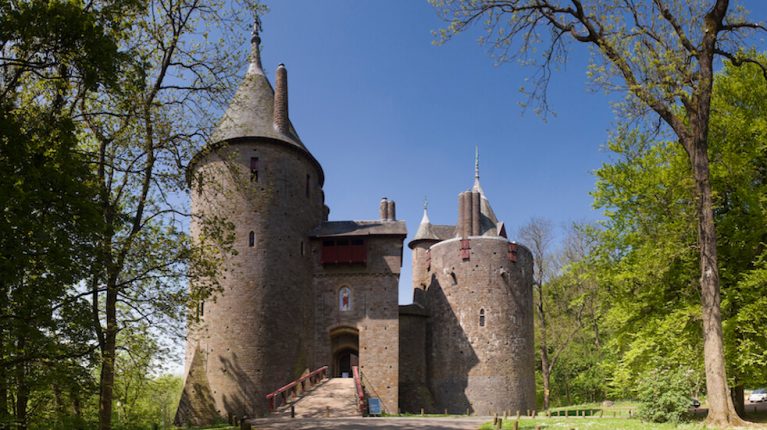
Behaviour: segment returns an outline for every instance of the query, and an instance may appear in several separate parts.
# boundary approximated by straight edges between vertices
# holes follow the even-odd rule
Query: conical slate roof
[[[434,232],[433,227],[428,216],[427,208],[424,208],[424,213],[421,221],[417,231],[412,241],[421,240],[441,240],[438,235]]]
[[[264,137],[280,140],[300,148],[308,152],[291,123],[286,133],[279,132],[274,123],[274,89],[265,75],[261,64],[260,51],[260,39],[257,26],[251,41],[250,63],[246,74],[229,106],[211,137],[212,142],[217,142],[246,137]]]
[[[437,242],[449,239],[455,237],[455,231],[456,229],[454,225],[439,225],[431,224],[426,206],[424,208],[424,214],[415,236],[408,244],[409,248],[413,249],[416,243],[423,240],[433,241]]]

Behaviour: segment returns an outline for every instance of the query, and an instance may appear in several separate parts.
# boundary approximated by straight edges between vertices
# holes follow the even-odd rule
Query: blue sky
[[[587,50],[575,46],[567,66],[554,74],[549,91],[549,104],[556,113],[545,120],[531,110],[525,111],[518,105],[526,99],[518,90],[535,70],[512,63],[497,67],[485,48],[476,43],[481,29],[464,34],[441,46],[435,46],[432,31],[444,25],[428,2],[412,0],[364,1],[333,1],[293,0],[267,3],[271,11],[263,17],[262,60],[270,80],[278,63],[285,63],[289,73],[290,117],[304,143],[320,162],[326,174],[325,190],[331,220],[376,219],[378,203],[383,195],[396,201],[398,218],[407,222],[410,241],[421,219],[424,196],[428,197],[430,218],[434,224],[454,224],[457,216],[457,194],[472,185],[474,146],[479,146],[481,183],[499,219],[506,221],[510,239],[515,240],[517,230],[534,216],[549,218],[556,226],[600,219],[600,214],[592,208],[593,171],[610,157],[603,148],[615,119],[609,101],[617,96],[594,91],[586,78]],[[406,249],[400,286],[400,303],[411,302],[410,252]],[[745,4],[762,9],[752,16],[763,20],[765,5],[756,0]]]

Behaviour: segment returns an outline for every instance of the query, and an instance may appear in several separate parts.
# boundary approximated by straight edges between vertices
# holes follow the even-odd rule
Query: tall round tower
[[[287,383],[313,365],[313,323],[312,262],[310,257],[308,232],[321,223],[325,212],[322,187],[324,178],[321,166],[302,143],[288,117],[287,72],[282,64],[276,69],[274,90],[261,67],[258,23],[253,34],[249,68],[212,138],[213,143],[195,156],[190,167],[193,221],[191,227],[192,237],[199,240],[209,222],[231,222],[234,228],[236,253],[224,262],[224,274],[219,280],[223,291],[201,305],[199,326],[189,335],[186,359],[187,375],[184,393],[176,421],[192,424],[203,424],[213,412],[222,417],[234,415],[261,416],[267,411],[265,395]]]
[[[468,410],[475,414],[488,415],[505,411],[524,411],[535,409],[534,340],[532,290],[532,255],[527,249],[507,240],[502,223],[498,222],[480,185],[477,171],[474,188],[459,195],[459,216],[455,237],[432,245],[429,250],[431,282],[426,291],[426,307],[430,316],[427,328],[427,377],[437,410],[447,409],[454,413],[463,413]]]

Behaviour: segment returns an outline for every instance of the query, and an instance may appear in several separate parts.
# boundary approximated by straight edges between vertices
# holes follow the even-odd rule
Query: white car
[[[763,389],[757,389],[753,391],[750,395],[748,399],[750,403],[754,403],[767,401],[767,389],[761,388]]]

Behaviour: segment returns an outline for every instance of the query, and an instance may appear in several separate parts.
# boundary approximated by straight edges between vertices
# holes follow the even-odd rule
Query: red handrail
[[[357,365],[352,367],[353,372],[353,376],[355,384],[358,401],[358,408],[361,414],[365,415],[365,406],[364,391],[362,387],[359,369]]]
[[[328,366],[324,366],[293,381],[273,392],[266,395],[270,412],[274,411],[280,405],[287,403],[289,397],[295,397],[298,393],[298,387],[300,384],[302,393],[306,390],[306,382],[308,379],[310,386],[327,377]],[[278,406],[275,401],[275,398],[281,398],[282,402]]]

